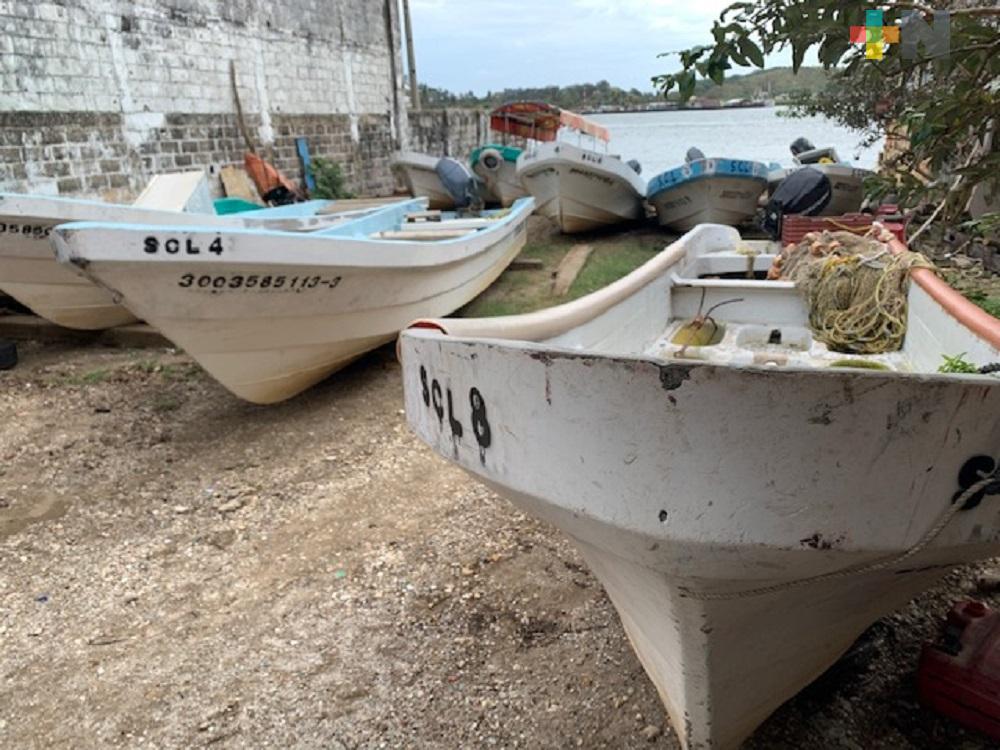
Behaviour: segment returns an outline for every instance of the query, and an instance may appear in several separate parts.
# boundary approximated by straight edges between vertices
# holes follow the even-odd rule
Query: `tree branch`
[[[878,4],[889,9],[908,9],[917,10],[926,15],[932,15],[936,12],[946,11],[952,16],[962,15],[975,16],[1000,16],[1000,7],[982,7],[953,9],[941,8],[935,8],[922,3],[912,2],[896,2],[892,0],[888,0]]]

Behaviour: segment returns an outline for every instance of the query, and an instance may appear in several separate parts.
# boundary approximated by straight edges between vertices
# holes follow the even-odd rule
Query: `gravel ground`
[[[419,444],[405,426],[399,371],[390,347],[379,351],[288,404],[264,408],[238,402],[181,354],[48,344],[21,346],[21,366],[0,376],[0,747],[229,747],[374,748],[539,747],[678,748],[657,695],[633,655],[609,601],[571,546],[554,530],[522,515]],[[921,642],[932,637],[951,600],[973,593],[982,569],[968,568],[868,632],[849,655],[772,717],[749,742],[751,748],[986,748],[989,742],[917,707],[912,678]],[[996,606],[1000,597],[977,594]]]

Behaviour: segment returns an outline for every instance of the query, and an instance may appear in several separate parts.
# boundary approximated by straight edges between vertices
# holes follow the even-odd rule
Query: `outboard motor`
[[[441,157],[434,170],[444,186],[455,202],[457,208],[477,212],[483,210],[485,203],[483,196],[482,183],[464,164],[450,157]]]
[[[793,172],[778,185],[765,208],[762,227],[772,239],[778,239],[781,235],[784,216],[794,214],[813,216],[818,215],[827,205],[831,199],[832,188],[828,177],[819,170],[811,168],[802,168]]]
[[[814,144],[804,137],[800,137],[794,140],[790,146],[790,150],[793,156],[799,156],[799,154],[809,151],[814,150],[815,148]]]
[[[626,162],[626,163],[636,174],[641,175],[642,171],[641,163],[636,159],[632,159]]]
[[[704,160],[706,158],[704,153],[699,149],[695,147],[690,147],[686,153],[685,159],[686,163],[689,163],[700,160]]]

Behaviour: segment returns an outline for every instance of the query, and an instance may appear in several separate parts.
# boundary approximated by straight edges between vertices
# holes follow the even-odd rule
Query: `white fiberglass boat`
[[[114,204],[74,198],[0,193],[0,290],[49,321],[69,328],[97,330],[135,322],[134,314],[115,302],[109,293],[74,271],[56,262],[50,239],[53,228],[60,224],[76,221],[95,221],[113,223],[248,227],[263,226],[291,231],[308,231],[335,225],[372,209],[358,207],[355,201],[314,201],[225,216],[181,211],[174,192],[163,189],[162,179],[176,175],[163,175],[153,181],[157,188],[143,194],[155,200],[151,203],[143,199],[132,205]]]
[[[870,170],[855,167],[848,163],[841,161],[834,148],[814,148],[806,139],[798,139],[792,146],[793,160],[797,166],[790,168],[777,168],[770,170],[767,176],[769,194],[773,193],[779,184],[792,173],[801,169],[811,169],[821,172],[830,182],[830,198],[828,204],[815,215],[824,216],[835,216],[856,212],[860,209],[864,198],[864,181],[874,173]]]
[[[735,749],[773,710],[829,667],[871,623],[937,582],[954,566],[1000,554],[1000,379],[990,374],[940,374],[943,357],[962,354],[975,367],[1000,361],[1000,322],[966,301],[925,268],[912,270],[903,349],[885,354],[844,357],[813,338],[805,304],[793,282],[740,279],[748,270],[760,275],[774,260],[766,247],[746,245],[732,228],[702,224],[628,276],[587,297],[548,310],[507,318],[422,320],[400,336],[407,418],[418,435],[437,451],[516,504],[569,534],[609,593],[632,644],[661,695],[682,744],[689,749]],[[712,319],[719,335],[691,346],[677,337],[696,318]]]
[[[538,212],[556,222],[563,233],[578,233],[644,217],[643,199],[645,194],[645,183],[634,169],[616,156],[596,152],[562,142],[538,144],[526,150],[518,160],[518,174],[522,182],[538,203]]]
[[[518,199],[529,195],[517,175],[516,162],[523,149],[497,144],[489,144],[474,150],[470,156],[473,171],[483,182],[490,196],[502,206],[507,207]]]
[[[564,233],[582,232],[644,217],[645,181],[640,178],[638,163],[625,163],[617,156],[586,149],[557,140],[560,130],[567,129],[606,143],[611,139],[607,128],[576,114],[541,102],[510,102],[491,112],[491,129],[528,139],[529,145],[516,160],[516,179],[535,199],[538,213],[552,219]]]
[[[689,230],[702,223],[712,223],[738,226],[753,217],[760,197],[766,188],[768,168],[765,164],[751,161],[721,158],[707,158],[700,154],[683,165],[661,173],[650,180],[646,193],[648,202],[655,208],[661,225],[684,231]]]
[[[401,152],[394,155],[391,169],[396,173],[412,196],[428,198],[429,209],[453,209],[456,205],[453,197],[441,180],[436,170],[440,157],[411,152]]]
[[[334,228],[306,234],[235,228],[118,225],[92,223],[63,225],[53,233],[60,261],[76,268],[190,354],[208,372],[237,396],[256,403],[274,403],[291,397],[369,351],[391,340],[412,318],[425,314],[446,314],[467,303],[493,282],[520,250],[526,239],[525,223],[532,209],[532,199],[523,199],[506,211],[484,212],[481,217],[427,216],[423,199],[392,205]]]

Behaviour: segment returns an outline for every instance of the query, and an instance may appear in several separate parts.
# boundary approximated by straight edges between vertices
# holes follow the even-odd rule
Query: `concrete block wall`
[[[440,156],[466,157],[473,148],[486,142],[489,131],[489,120],[487,112],[478,110],[449,108],[409,112],[408,119],[410,130],[410,148],[414,151]]]
[[[401,72],[396,0],[283,0],[273,3],[238,0],[0,0],[0,189],[123,199],[138,192],[153,173],[241,163],[245,147],[237,124],[229,63],[235,62],[237,88],[253,140],[294,180],[301,176],[294,138],[306,136],[312,153],[341,163],[355,192],[368,194],[389,193],[393,186],[389,168],[391,151],[406,144],[408,131]]]

